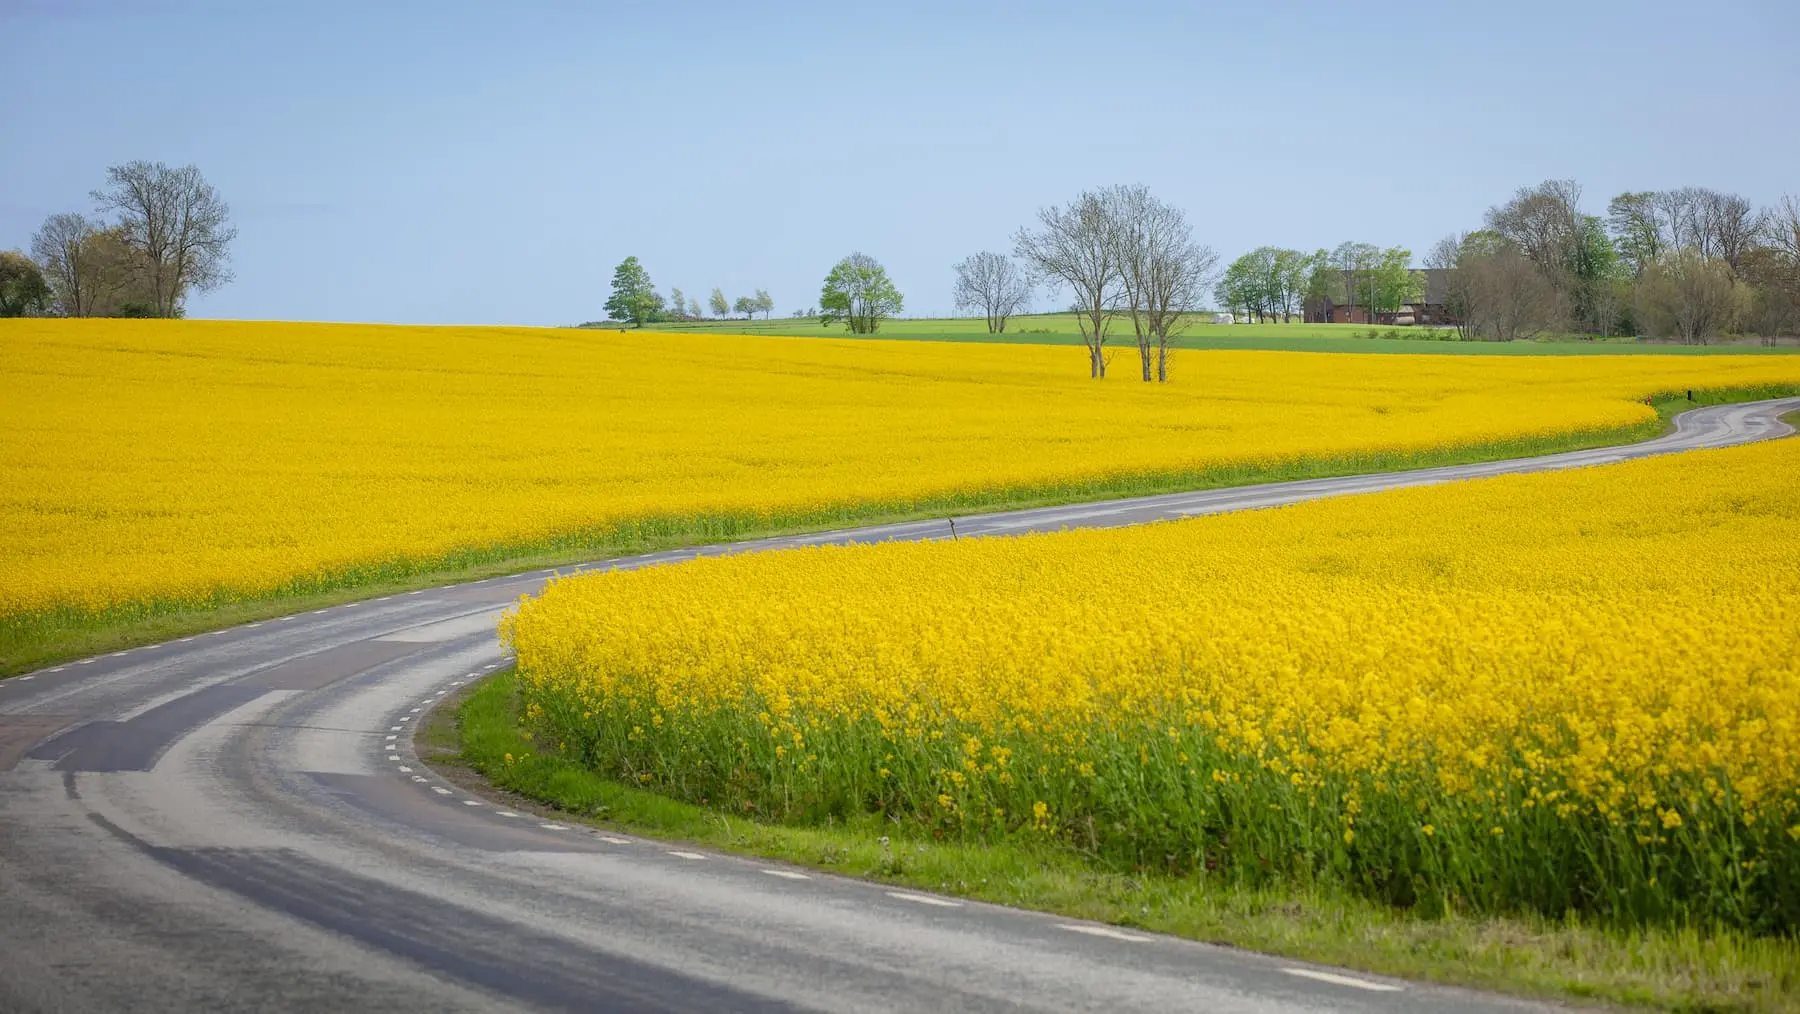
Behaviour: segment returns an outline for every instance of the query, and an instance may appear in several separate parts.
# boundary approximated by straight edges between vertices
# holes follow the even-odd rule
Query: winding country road
[[[217,1010],[998,1011],[1053,1010],[1259,1012],[1537,1010],[1520,1001],[1402,982],[1045,915],[949,899],[545,821],[455,789],[416,761],[410,732],[434,702],[505,663],[492,630],[502,609],[543,585],[546,571],[360,602],[90,659],[0,682],[0,1011]],[[1217,490],[958,518],[961,536],[1128,524],[1466,478],[1580,466],[1786,435],[1777,415],[1800,409],[1800,399],[1695,409],[1669,435],[1637,445],[1486,464]],[[930,521],[662,553],[594,565],[629,568],[711,554],[813,544],[947,537],[948,525]]]

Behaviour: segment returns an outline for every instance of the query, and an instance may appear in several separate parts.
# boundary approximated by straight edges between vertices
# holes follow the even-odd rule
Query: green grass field
[[[1632,339],[1591,340],[1573,336],[1512,343],[1454,341],[1455,331],[1412,327],[1379,327],[1380,338],[1367,337],[1371,329],[1363,325],[1285,323],[1212,325],[1209,319],[1191,325],[1181,339],[1181,348],[1370,353],[1406,353],[1512,355],[1611,354],[1800,354],[1800,343],[1791,339],[1774,349],[1760,347],[1754,340],[1701,346],[1687,346]],[[1010,319],[1005,334],[989,334],[982,318],[908,318],[885,320],[875,338],[1037,344],[1081,344],[1082,340],[1072,313],[1026,315]],[[850,337],[842,327],[825,328],[814,318],[784,318],[768,320],[728,320],[659,324],[652,329],[665,332],[817,337]],[[1115,324],[1108,343],[1124,352],[1134,343],[1130,321],[1122,320]]]

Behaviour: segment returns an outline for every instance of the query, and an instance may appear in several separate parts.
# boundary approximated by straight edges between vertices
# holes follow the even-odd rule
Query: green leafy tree
[[[38,265],[20,251],[0,251],[0,317],[17,317],[32,313],[41,313],[50,303],[51,289]]]
[[[1260,251],[1252,251],[1233,261],[1225,270],[1214,290],[1215,299],[1235,316],[1261,319],[1267,310],[1265,279],[1259,257]]]
[[[775,304],[767,290],[757,289],[754,299],[756,310],[764,313],[766,321],[770,317]]]
[[[611,319],[630,322],[639,327],[657,318],[663,308],[663,299],[655,290],[648,273],[635,256],[628,256],[615,270],[612,285],[612,295],[604,305]]]
[[[723,318],[731,312],[731,305],[720,288],[715,287],[711,292],[709,300],[709,306],[714,317]]]
[[[1279,317],[1284,323],[1300,312],[1315,273],[1313,257],[1299,251],[1264,246],[1241,256],[1228,267],[1214,291],[1215,298],[1233,312],[1263,320]]]
[[[828,326],[843,322],[853,334],[872,334],[878,330],[880,320],[899,312],[903,305],[903,297],[889,278],[884,268],[872,257],[856,251],[836,264],[825,279],[821,295],[821,325]]]
[[[1423,274],[1411,269],[1412,251],[1401,246],[1381,250],[1370,270],[1367,288],[1374,313],[1395,313],[1408,303],[1417,302],[1422,296],[1424,288]]]
[[[686,297],[679,287],[672,287],[668,302],[669,312],[678,317],[685,315],[687,311]]]

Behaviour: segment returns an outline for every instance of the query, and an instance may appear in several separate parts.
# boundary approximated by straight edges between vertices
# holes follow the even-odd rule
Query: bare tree
[[[1027,311],[1035,284],[1027,273],[1020,270],[1011,258],[999,253],[984,251],[969,257],[953,266],[956,276],[954,291],[955,305],[959,311],[979,310],[985,315],[989,333],[1004,333],[1008,319],[1012,316]]]
[[[1728,265],[1720,258],[1709,257],[1695,249],[1678,249],[1664,256],[1647,271],[1637,290],[1639,318],[1653,335],[1678,338],[1683,344],[1705,344],[1732,325],[1743,303],[1743,295]]]
[[[100,230],[96,224],[79,213],[63,213],[49,216],[31,239],[31,253],[44,273],[51,288],[57,309],[65,316],[87,316],[92,315],[97,294],[99,258],[94,249],[94,238]]]
[[[1443,271],[1444,284],[1443,288],[1445,311],[1454,320],[1459,340],[1468,341],[1478,337],[1475,316],[1473,311],[1475,272],[1462,270],[1463,252],[1468,241],[1468,234],[1456,233],[1439,240],[1424,259],[1427,269]]]
[[[1518,248],[1490,234],[1478,234],[1464,243],[1457,263],[1465,300],[1466,325],[1470,334],[1498,341],[1527,340],[1549,329],[1563,315],[1563,298],[1538,266]]]
[[[1571,287],[1573,270],[1582,240],[1582,216],[1579,210],[1581,187],[1572,180],[1549,180],[1535,187],[1522,187],[1508,203],[1489,208],[1485,216],[1487,228],[1505,238],[1542,271],[1558,290],[1565,292]]]
[[[1614,197],[1608,206],[1608,229],[1621,256],[1632,268],[1634,275],[1640,276],[1673,243],[1666,205],[1655,192],[1628,192]]]
[[[1757,245],[1743,256],[1738,272],[1739,277],[1749,289],[1744,318],[1745,326],[1760,337],[1764,346],[1775,346],[1783,335],[1800,334],[1800,262],[1790,261],[1773,245]]]
[[[1118,219],[1111,235],[1118,247],[1116,259],[1120,267],[1125,305],[1133,321],[1143,381],[1167,382],[1173,343],[1192,319],[1191,312],[1199,307],[1213,281],[1219,257],[1211,248],[1196,243],[1184,212],[1151,196],[1143,186],[1119,188],[1114,211]]]
[[[1739,195],[1703,190],[1703,225],[1704,249],[1708,255],[1724,261],[1734,274],[1738,272],[1744,254],[1755,245],[1758,236],[1763,230],[1762,218],[1748,200]]]
[[[118,212],[122,233],[129,244],[143,256],[157,316],[176,316],[189,290],[208,291],[231,280],[227,265],[229,246],[237,232],[229,223],[229,207],[192,164],[176,169],[159,162],[134,161],[108,168],[108,186],[91,194],[102,210]]]
[[[1776,252],[1787,264],[1800,272],[1800,199],[1790,195],[1763,214],[1762,244]]]
[[[1118,221],[1115,209],[1125,188],[1117,186],[1084,192],[1066,206],[1040,209],[1037,230],[1021,229],[1015,237],[1015,254],[1045,278],[1073,290],[1072,306],[1089,355],[1091,378],[1104,378],[1107,364],[1105,347],[1111,323],[1119,309],[1123,293],[1123,279],[1117,257],[1119,245],[1112,236]]]

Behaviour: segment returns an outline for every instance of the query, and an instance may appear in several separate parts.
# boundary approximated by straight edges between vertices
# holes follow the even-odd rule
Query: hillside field
[[[834,340],[532,329],[28,319],[0,322],[0,672],[80,646],[59,637],[147,618],[465,573],[471,568],[604,555],[624,549],[1043,502],[1514,455],[1643,436],[1662,425],[1646,399],[1667,391],[1792,389],[1800,380],[1796,357],[1392,357],[1226,351],[1189,353],[1177,382],[1149,386],[1124,377],[1091,383],[1078,350],[1057,346]]]

